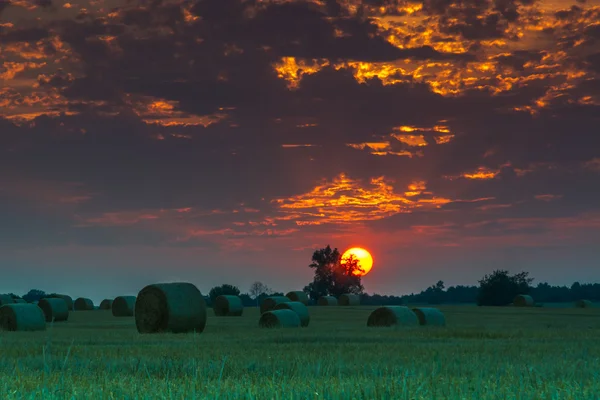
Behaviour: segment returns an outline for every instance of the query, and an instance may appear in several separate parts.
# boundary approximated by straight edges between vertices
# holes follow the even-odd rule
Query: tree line
[[[496,270],[478,281],[479,285],[465,286],[461,285],[446,287],[441,279],[435,284],[418,293],[412,293],[408,295],[385,295],[365,293],[361,280],[359,262],[352,256],[343,260],[337,248],[332,249],[329,245],[314,252],[309,267],[314,270],[314,278],[303,289],[308,295],[313,305],[319,297],[328,295],[338,297],[342,294],[349,293],[361,295],[361,304],[366,305],[440,304],[450,304],[473,303],[484,306],[504,306],[510,304],[518,294],[530,294],[537,303],[552,302],[571,302],[582,299],[593,301],[600,301],[600,283],[574,283],[570,286],[552,286],[545,282],[532,286],[533,278],[529,278],[529,273],[524,271],[511,275],[507,270]],[[246,293],[242,293],[236,285],[226,284],[213,287],[205,298],[209,307],[218,295],[234,295],[240,297],[245,307],[258,306],[264,298],[271,296],[284,296],[283,292],[277,292],[258,280],[252,284]],[[22,298],[30,303],[47,296],[46,292],[33,288],[27,294],[20,296],[10,293],[13,298]]]

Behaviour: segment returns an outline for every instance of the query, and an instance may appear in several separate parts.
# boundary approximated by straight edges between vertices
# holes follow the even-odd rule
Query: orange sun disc
[[[370,253],[366,250],[362,248],[357,247],[353,247],[345,251],[342,256],[342,261],[349,258],[350,254],[354,256],[354,258],[358,260],[358,265],[363,271],[355,271],[355,274],[363,276],[367,274],[372,268],[373,264],[373,259]]]

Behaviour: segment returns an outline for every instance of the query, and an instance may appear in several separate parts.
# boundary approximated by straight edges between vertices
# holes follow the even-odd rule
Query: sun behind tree
[[[352,256],[358,261],[359,270],[354,271],[354,274],[362,276],[366,275],[372,268],[373,264],[373,259],[371,255],[368,251],[363,248],[358,247],[354,247],[345,251],[342,256],[342,264]]]

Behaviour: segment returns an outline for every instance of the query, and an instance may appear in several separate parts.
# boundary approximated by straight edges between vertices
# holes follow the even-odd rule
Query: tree
[[[481,306],[504,306],[512,302],[515,297],[520,294],[528,294],[531,289],[530,285],[534,278],[528,278],[528,272],[522,272],[509,277],[509,271],[501,270],[495,270],[490,276],[486,275],[479,282],[480,286],[477,298],[477,304]]]
[[[425,292],[427,296],[427,302],[430,304],[438,304],[442,303],[444,295],[444,282],[440,280],[436,284],[428,288]]]
[[[329,295],[337,297],[345,293],[362,294],[364,289],[361,280],[361,275],[356,273],[361,271],[356,258],[353,255],[343,260],[337,248],[333,249],[328,245],[322,249],[317,250],[313,253],[312,262],[309,266],[315,270],[314,280],[303,289],[308,293],[311,299],[315,300],[322,296]]]
[[[223,284],[223,285],[215,287],[212,288],[209,292],[209,297],[211,301],[211,304],[214,304],[215,298],[221,295],[230,295],[239,296],[240,292],[239,288],[235,286],[227,284]]]
[[[249,293],[251,297],[255,300],[257,306],[259,305],[259,301],[263,298],[269,296],[272,291],[268,286],[263,283],[259,281],[256,281],[250,286]]]
[[[38,301],[43,298],[48,296],[47,295],[44,291],[36,289],[31,289],[28,293],[23,296],[24,300],[30,303],[34,301]]]

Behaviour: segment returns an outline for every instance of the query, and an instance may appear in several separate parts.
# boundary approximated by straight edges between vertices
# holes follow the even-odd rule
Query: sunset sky
[[[376,264],[363,281],[367,293],[404,294],[421,290],[441,279],[448,285],[472,284],[494,269],[527,270],[537,280],[551,283],[600,282],[600,0],[429,0],[415,1],[371,0],[182,0],[0,0],[0,291],[22,294],[32,287],[95,299],[136,293],[147,283],[182,280],[194,283],[204,292],[221,283],[237,284],[244,292],[256,279],[279,291],[299,290],[311,280],[311,252],[328,244],[341,250],[360,245],[371,252]]]

